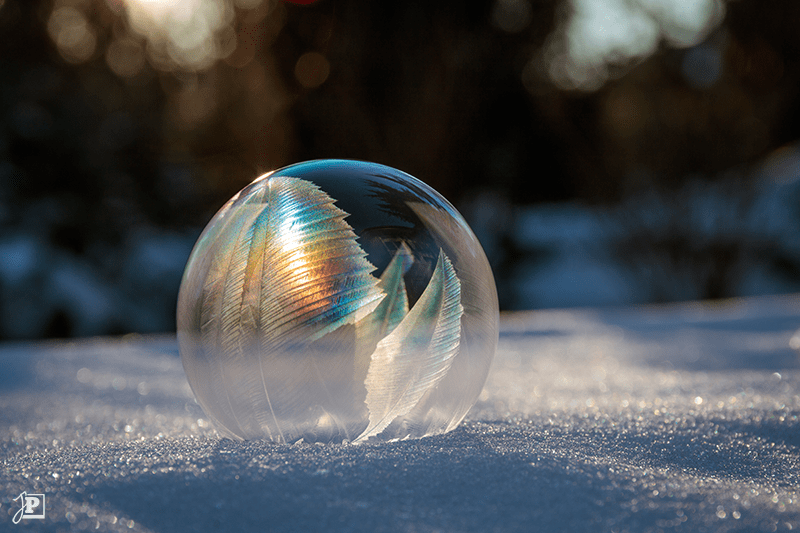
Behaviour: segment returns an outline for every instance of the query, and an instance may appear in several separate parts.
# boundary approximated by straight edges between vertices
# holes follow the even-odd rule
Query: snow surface
[[[356,445],[280,445],[219,439],[192,398],[172,337],[132,337],[65,342],[0,345],[0,531],[406,531],[410,532],[787,531],[800,527],[800,358],[789,342],[800,326],[800,295],[716,303],[616,309],[521,312],[502,316],[500,348],[484,392],[465,423],[450,434],[413,441]],[[11,500],[23,491],[46,494],[47,518],[11,523],[18,506]]]

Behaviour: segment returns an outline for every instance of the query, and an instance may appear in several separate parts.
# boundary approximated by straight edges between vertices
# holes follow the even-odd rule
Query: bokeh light
[[[300,84],[306,88],[315,88],[325,82],[330,72],[330,64],[326,58],[321,54],[317,52],[307,52],[300,57],[295,66],[295,76]]]
[[[544,60],[551,79],[559,86],[566,89],[596,90],[610,77],[613,68],[648,56],[654,52],[662,40],[675,47],[688,47],[698,43],[722,20],[725,9],[721,0],[571,0],[568,13],[562,13],[563,22],[553,34],[544,50]]]
[[[190,70],[200,70],[208,67],[216,61],[230,54],[235,47],[235,34],[231,26],[234,19],[234,5],[228,0],[125,0],[124,6],[131,29],[137,34],[147,39],[151,59],[158,68],[170,70],[174,66]]]
[[[62,0],[55,4],[48,20],[47,27],[48,32],[63,58],[72,63],[80,63],[86,61],[94,54],[97,42],[95,31],[81,7],[85,7],[89,2],[80,2],[75,5],[66,5]]]

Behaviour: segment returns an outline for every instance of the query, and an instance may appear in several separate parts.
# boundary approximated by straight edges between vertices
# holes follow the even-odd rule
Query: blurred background
[[[0,340],[173,331],[178,287],[186,259],[204,224],[230,196],[263,172],[302,160],[331,157],[363,159],[395,166],[429,183],[455,204],[479,236],[494,268],[502,309],[617,305],[800,292],[800,2],[793,0],[456,0],[391,2],[254,0],[0,0]]]

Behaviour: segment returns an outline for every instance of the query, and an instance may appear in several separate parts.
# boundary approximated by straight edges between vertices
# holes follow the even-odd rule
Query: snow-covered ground
[[[502,315],[500,347],[484,391],[465,423],[450,434],[414,441],[359,445],[288,445],[220,440],[192,399],[172,337],[131,337],[51,343],[7,344],[0,346],[0,531],[433,531],[646,532],[669,531],[786,531],[800,528],[800,359],[796,332],[800,326],[800,294],[705,304],[521,312]],[[11,523],[19,505],[11,500],[22,492],[46,494],[46,519]]]

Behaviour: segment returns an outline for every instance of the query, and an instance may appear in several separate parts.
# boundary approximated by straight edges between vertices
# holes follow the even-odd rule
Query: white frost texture
[[[800,326],[800,295],[721,302],[604,310],[539,311],[502,315],[499,351],[484,391],[464,424],[451,433],[419,440],[355,445],[276,444],[262,441],[236,442],[218,437],[191,395],[172,336],[0,345],[0,531],[253,532],[273,531],[524,532],[761,532],[798,530],[800,523],[800,358],[793,336]],[[11,523],[19,505],[12,500],[24,491],[46,495],[46,518]]]

